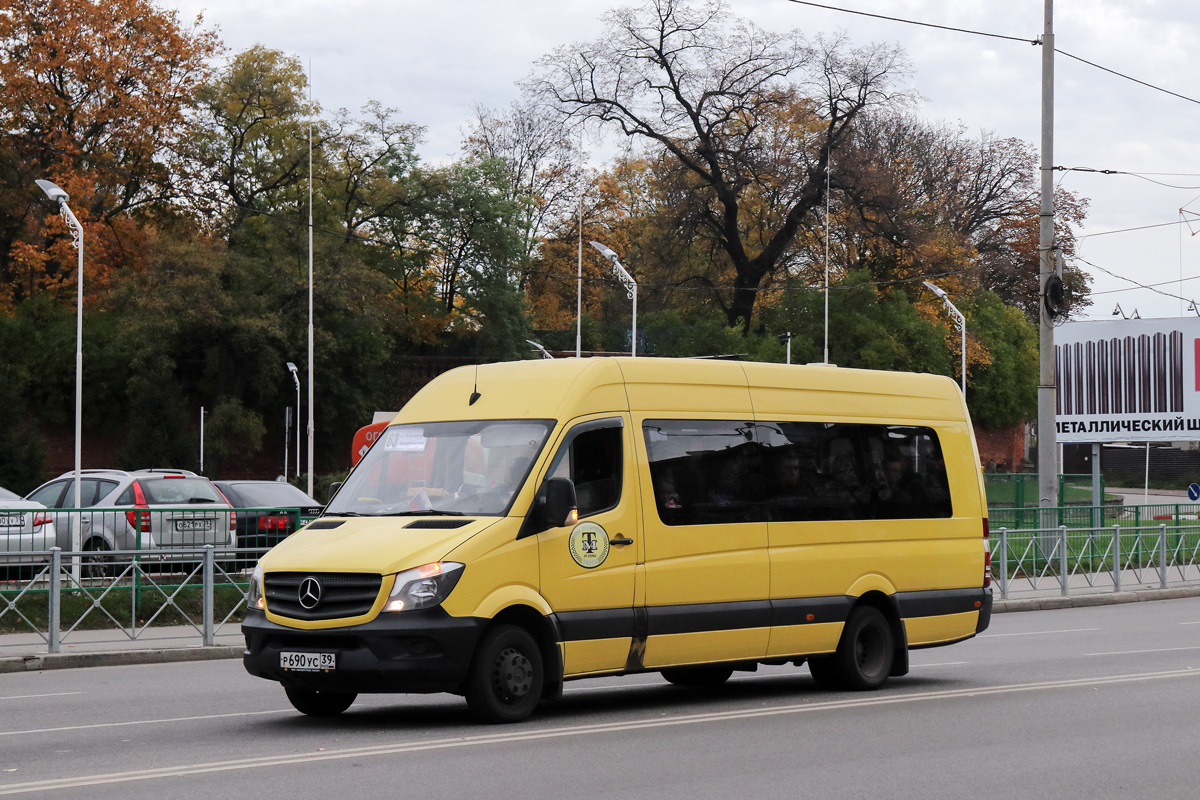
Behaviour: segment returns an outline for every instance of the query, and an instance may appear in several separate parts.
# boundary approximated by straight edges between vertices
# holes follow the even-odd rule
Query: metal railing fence
[[[239,623],[247,599],[248,579],[243,572],[254,564],[263,552],[245,548],[218,549],[208,545],[196,548],[180,548],[172,552],[173,561],[148,557],[144,551],[128,550],[70,552],[55,547],[46,552],[46,562],[23,569],[26,573],[0,584],[0,630],[32,632],[43,638],[49,653],[59,653],[63,643],[78,631],[99,629],[119,631],[134,641],[148,630],[163,623],[193,628],[204,646],[213,646],[215,634],[225,625]]]
[[[157,625],[180,625],[193,628],[206,646],[225,625],[239,622],[245,605],[249,573],[265,551],[311,519],[296,508],[233,509],[191,505],[185,507],[58,509],[8,514],[0,523],[0,633],[33,632],[43,639],[50,653],[58,653],[63,642],[81,630],[120,630],[132,641]],[[79,531],[77,551],[70,548],[75,530]]]
[[[1011,599],[1025,592],[1042,592],[1054,588],[1064,597],[1074,591],[1119,591],[1137,588],[1167,588],[1173,582],[1182,583],[1200,581],[1200,524],[1193,520],[1137,525],[1114,524],[1109,527],[1070,527],[1062,525],[1056,528],[992,529],[992,575],[1001,599]]]

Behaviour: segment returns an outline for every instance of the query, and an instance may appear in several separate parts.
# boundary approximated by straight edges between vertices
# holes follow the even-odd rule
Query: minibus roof
[[[454,369],[434,379],[407,403],[396,418],[397,423],[468,419],[571,419],[588,414],[632,410],[695,414],[719,409],[727,413],[769,415],[802,413],[830,418],[877,417],[882,413],[924,419],[963,419],[966,413],[957,384],[946,376],[850,369],[824,365],[792,365],[701,359],[611,357],[547,359],[495,363]],[[888,398],[904,398],[899,407]],[[752,402],[748,386],[754,387]]]

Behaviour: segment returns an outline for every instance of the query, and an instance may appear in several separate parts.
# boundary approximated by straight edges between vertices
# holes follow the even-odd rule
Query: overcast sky
[[[458,156],[461,133],[477,103],[500,109],[518,97],[516,82],[528,74],[536,60],[556,47],[600,36],[604,11],[619,4],[573,0],[304,0],[159,0],[188,19],[202,11],[233,53],[258,43],[293,54],[312,67],[315,98],[328,110],[345,107],[354,111],[370,99],[398,109],[400,118],[428,129],[421,153],[426,160],[441,161]],[[1099,70],[1061,55],[1056,56],[1055,165],[1135,172],[1179,188],[1167,188],[1135,176],[1059,173],[1064,185],[1092,201],[1079,253],[1093,279],[1094,304],[1087,317],[1109,319],[1118,301],[1127,315],[1137,309],[1143,318],[1191,315],[1176,295],[1200,300],[1200,234],[1200,178],[1200,106]],[[1039,144],[1041,47],[852,15],[779,0],[730,0],[733,12],[771,30],[799,29],[807,35],[843,31],[858,46],[882,41],[901,45],[915,68],[912,85],[924,98],[918,111],[927,118],[962,123],[973,136],[982,130]],[[1200,37],[1200,6],[1190,0],[1058,0],[1053,17],[1058,49],[1162,88],[1200,100],[1196,76]],[[817,0],[826,5],[1033,40],[1043,33],[1044,0]],[[1108,235],[1104,232],[1165,223],[1164,227]],[[1178,224],[1181,208],[1193,211],[1190,226]],[[1159,284],[1167,296],[1132,285]]]

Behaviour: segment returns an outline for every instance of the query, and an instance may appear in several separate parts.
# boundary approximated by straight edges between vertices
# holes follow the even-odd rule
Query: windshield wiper
[[[431,509],[411,510],[386,513],[372,516],[384,516],[388,517],[397,516],[419,516],[423,515],[442,516],[465,516],[465,512],[429,508]]]

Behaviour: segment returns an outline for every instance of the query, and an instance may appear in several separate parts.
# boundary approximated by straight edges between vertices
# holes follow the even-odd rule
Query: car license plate
[[[319,653],[305,652],[280,652],[280,665],[282,669],[293,671],[327,671],[336,669],[336,653],[324,652]]]
[[[199,531],[204,532],[213,530],[214,520],[210,519],[184,519],[182,520],[175,520],[174,524],[176,532],[194,532]]]
[[[22,527],[24,524],[24,514],[20,513],[0,513],[0,527]]]

